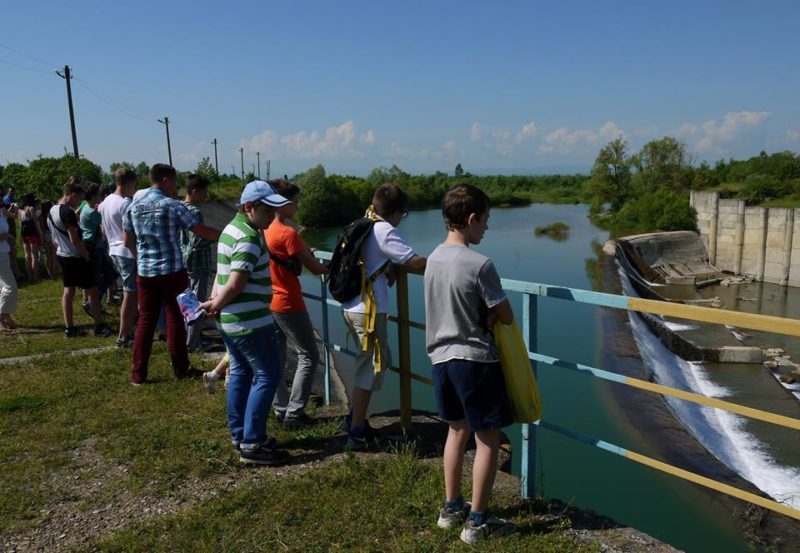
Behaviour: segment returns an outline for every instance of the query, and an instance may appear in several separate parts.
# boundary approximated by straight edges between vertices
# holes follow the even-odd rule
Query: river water
[[[740,529],[740,522],[712,492],[579,442],[539,429],[537,477],[539,492],[582,508],[588,508],[687,551],[750,551]],[[600,283],[600,248],[609,234],[589,223],[586,206],[538,204],[526,207],[492,209],[487,235],[476,249],[493,258],[501,277],[585,289],[595,289]],[[641,423],[629,405],[619,401],[619,386],[586,375],[543,366],[539,370],[539,382],[543,399],[543,416],[547,421],[658,459],[664,450],[664,436],[652,432],[657,425]],[[611,328],[603,309],[545,297],[539,301],[539,351],[544,354],[613,371],[615,358],[604,354],[618,337],[618,329]],[[445,233],[439,210],[412,211],[399,227],[400,234],[422,255],[428,255],[443,238]],[[384,387],[373,399],[372,411],[398,408],[397,378],[393,373],[387,377]],[[424,350],[424,332],[412,329],[412,371],[430,377],[430,365]],[[311,245],[330,252],[341,229],[306,230],[303,238]],[[410,280],[411,320],[424,322],[422,279],[413,275]],[[571,226],[567,239],[559,241],[534,235],[534,227],[561,221]],[[413,382],[414,408],[434,410],[434,401],[430,386]],[[330,317],[334,342],[344,343],[346,336],[339,315],[333,310]],[[513,471],[519,472],[519,426],[506,429],[515,450]],[[523,311],[520,296],[510,296],[518,321]],[[304,276],[304,290],[319,291],[319,282]],[[308,302],[312,317],[319,321],[318,303]],[[663,403],[664,399],[652,394],[647,401]]]

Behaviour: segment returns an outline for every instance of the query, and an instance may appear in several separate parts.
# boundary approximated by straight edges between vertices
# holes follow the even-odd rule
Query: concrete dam
[[[690,197],[690,205],[696,210],[698,230],[707,250],[710,263],[721,270],[735,274],[751,276],[757,281],[787,286],[800,287],[800,209],[782,208],[748,207],[743,200],[720,198],[717,192],[692,191]]]

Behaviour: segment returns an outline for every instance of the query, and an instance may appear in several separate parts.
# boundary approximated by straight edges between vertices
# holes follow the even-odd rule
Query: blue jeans
[[[245,336],[223,336],[230,360],[230,376],[227,394],[227,410],[232,442],[246,449],[257,447],[266,440],[266,424],[269,412],[282,372],[279,356],[277,330],[271,325]]]

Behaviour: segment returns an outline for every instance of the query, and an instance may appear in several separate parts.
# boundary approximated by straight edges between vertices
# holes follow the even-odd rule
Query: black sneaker
[[[201,379],[205,373],[205,371],[200,370],[192,366],[190,366],[185,374],[179,377],[179,379]]]
[[[369,439],[379,438],[379,433],[374,429],[370,426],[368,420],[365,420],[364,425],[365,433],[365,437]],[[348,415],[340,424],[339,430],[346,434],[350,434],[351,426],[351,421]]]
[[[270,440],[254,449],[250,449],[240,448],[240,462],[246,464],[273,466],[281,465],[289,459],[289,455],[287,451],[277,448],[274,441]]]
[[[114,332],[107,324],[101,324],[95,326],[94,331],[94,335],[97,337],[101,337],[105,338],[113,336]]]
[[[72,326],[66,328],[64,333],[66,338],[74,338],[87,335],[85,331],[77,327]]]
[[[359,436],[352,433],[351,432],[348,436],[346,447],[352,451],[366,451],[368,448],[368,441],[366,435]]]
[[[282,418],[281,423],[282,428],[289,430],[297,430],[318,424],[317,420],[309,416],[304,412],[297,416],[290,418]]]
[[[129,337],[118,337],[114,346],[118,349],[128,349],[132,348],[133,344],[133,338]]]

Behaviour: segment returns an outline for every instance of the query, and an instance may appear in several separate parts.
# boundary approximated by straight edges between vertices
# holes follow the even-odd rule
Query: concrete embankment
[[[748,207],[743,200],[721,199],[718,192],[692,191],[689,204],[697,211],[697,224],[701,238],[707,249],[710,262],[720,269],[738,275],[743,274],[752,276],[757,280],[781,285],[800,286],[800,209]]]

